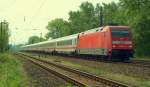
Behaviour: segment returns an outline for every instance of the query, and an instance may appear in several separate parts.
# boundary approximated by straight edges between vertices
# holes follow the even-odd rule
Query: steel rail
[[[34,58],[35,59],[49,64],[63,69],[74,73],[79,74],[87,78],[97,81],[106,85],[108,85],[114,87],[130,87],[128,85],[114,81],[113,81],[109,79],[104,78],[96,76],[97,75],[88,74],[90,73],[85,72],[75,69],[62,65],[50,62],[51,61],[47,61],[45,60],[39,59],[35,57],[21,53],[22,55],[27,56],[31,58]]]
[[[35,59],[28,58],[26,57],[30,57],[29,56],[17,54],[18,56],[23,57],[35,64],[46,70],[55,75],[63,79],[72,84],[77,86],[78,87],[87,87],[87,85],[82,83],[81,82],[69,77],[65,75],[61,74],[60,73],[53,70],[43,64],[38,61],[40,60],[36,61]]]

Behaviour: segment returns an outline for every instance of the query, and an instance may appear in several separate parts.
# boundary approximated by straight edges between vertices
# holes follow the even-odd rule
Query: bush
[[[26,81],[27,83],[26,79],[25,74],[23,71],[22,65],[19,60],[18,60],[11,55],[9,54],[0,54],[0,63],[3,63],[1,64],[0,65],[0,87],[25,87]]]

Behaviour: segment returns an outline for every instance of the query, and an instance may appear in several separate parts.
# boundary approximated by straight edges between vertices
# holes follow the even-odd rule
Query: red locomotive
[[[127,59],[133,55],[133,44],[131,36],[131,31],[130,33],[129,27],[125,26],[107,26],[105,27],[100,29],[93,33],[89,33],[85,34],[84,33],[79,36],[79,41],[77,47],[79,53],[81,54],[85,54],[100,55],[107,56],[109,58],[113,58],[120,57],[125,58]]]
[[[48,41],[38,43],[25,46],[24,45],[22,50],[27,51],[36,51],[52,53],[58,53],[71,54],[86,55],[103,56],[103,58],[108,59],[113,59],[118,58],[122,60],[128,60],[130,56],[131,58],[133,55],[133,44],[131,32],[129,27],[127,26],[104,26],[106,27],[101,27],[93,29],[87,31],[72,35],[59,38]]]

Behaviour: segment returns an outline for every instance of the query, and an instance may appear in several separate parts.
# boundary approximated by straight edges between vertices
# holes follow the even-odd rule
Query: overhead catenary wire
[[[35,12],[33,16],[32,17],[31,22],[30,20],[29,24],[32,24],[33,20],[37,19],[36,18],[39,14],[44,5],[46,1],[47,0],[43,0],[38,8]],[[26,17],[24,15],[24,17],[26,21]]]

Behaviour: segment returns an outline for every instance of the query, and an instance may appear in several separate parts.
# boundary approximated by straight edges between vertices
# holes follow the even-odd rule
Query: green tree
[[[77,11],[71,11],[69,14],[70,18],[69,16],[69,20],[71,27],[71,32],[74,33],[82,32],[83,31],[94,28],[99,26],[98,23],[99,25],[98,21],[99,22],[96,16],[95,15],[95,9],[93,5],[91,4],[93,3],[85,2],[80,5],[80,9]]]
[[[9,31],[8,24],[9,26],[8,22],[4,21],[5,22],[1,22],[0,25],[0,52],[4,52],[8,50],[9,46],[9,38],[10,34],[9,36]]]
[[[104,19],[103,15],[104,17],[104,15],[103,11],[104,13],[103,8],[98,2],[96,5],[95,12],[95,16],[97,17],[96,21],[97,20],[99,26],[103,26],[104,22],[103,24]]]
[[[119,8],[118,4],[117,4],[113,2],[112,2],[108,4],[103,3],[103,15],[104,21],[104,25],[116,25],[120,24],[117,22],[120,22],[116,19],[118,19],[117,16],[119,12]]]
[[[47,39],[51,37],[52,38],[56,38],[65,36],[70,34],[70,27],[69,29],[70,26],[68,22],[60,18],[53,20],[48,23],[47,28],[49,31],[46,36]]]
[[[29,39],[27,44],[32,44],[40,42],[46,40],[44,38],[36,36],[31,36]]]

